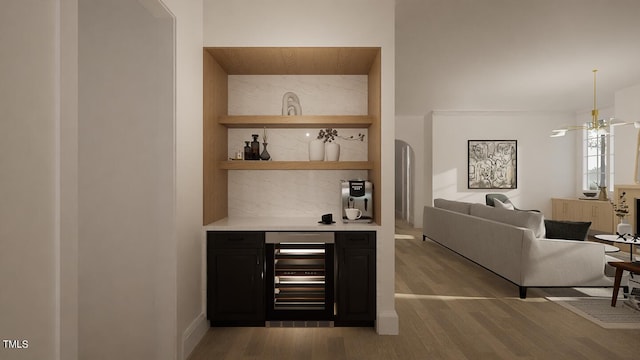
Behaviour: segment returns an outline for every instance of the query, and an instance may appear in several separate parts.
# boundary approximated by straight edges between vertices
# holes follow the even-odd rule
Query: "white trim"
[[[378,317],[376,321],[376,332],[380,335],[399,335],[399,319],[396,310],[389,310],[387,311],[382,311],[377,314]]]
[[[166,4],[160,0],[140,0],[138,1],[154,19],[169,19],[171,23],[172,90],[172,96],[173,107],[171,117],[171,135],[172,139],[171,150],[171,173],[172,203],[170,217],[172,221],[170,234],[162,245],[156,248],[156,257],[164,264],[156,269],[156,298],[156,313],[162,313],[166,315],[157,317],[158,321],[156,331],[157,339],[169,339],[168,343],[163,342],[157,346],[156,351],[159,359],[160,353],[168,359],[179,359],[181,352],[179,348],[178,309],[179,305],[178,294],[178,262],[177,245],[178,241],[177,208],[178,199],[177,190],[177,78],[177,34],[176,17]]]
[[[182,338],[182,350],[181,359],[187,359],[192,352],[205,335],[209,328],[208,324],[205,317],[204,313],[200,313],[194,320],[187,328],[184,332]]]
[[[138,0],[138,4],[139,3],[155,18],[170,18],[174,19],[174,24],[176,17],[166,4],[161,0]]]
[[[569,111],[545,111],[523,110],[432,110],[432,116],[518,116],[530,114],[533,115],[550,115],[573,114]]]

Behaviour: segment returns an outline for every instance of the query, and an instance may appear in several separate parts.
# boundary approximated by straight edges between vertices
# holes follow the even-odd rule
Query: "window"
[[[613,127],[610,127],[608,133],[602,130],[592,130],[588,129],[584,131],[584,135],[583,154],[584,158],[583,163],[583,189],[588,190],[598,190],[598,188],[604,180],[604,184],[609,187],[613,182],[613,146],[614,140]],[[591,125],[588,122],[586,126]]]

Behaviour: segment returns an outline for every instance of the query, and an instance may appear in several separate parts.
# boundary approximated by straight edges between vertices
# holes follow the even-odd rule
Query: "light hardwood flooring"
[[[396,336],[380,336],[371,328],[211,328],[191,356],[189,360],[218,359],[506,359],[640,359],[640,330],[610,330],[602,328],[545,299],[539,290],[530,288],[526,300],[518,299],[518,288],[509,282],[431,241],[422,241],[421,231],[398,225],[395,232],[415,236],[414,240],[396,240],[396,308],[400,323],[400,334]]]

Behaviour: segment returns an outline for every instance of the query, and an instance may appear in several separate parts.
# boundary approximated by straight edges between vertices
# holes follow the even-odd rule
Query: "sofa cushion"
[[[472,204],[470,210],[470,215],[508,224],[519,227],[527,228],[533,231],[535,238],[544,238],[545,234],[544,217],[542,213],[530,211],[524,211],[500,209],[482,204]]]
[[[448,200],[439,198],[434,200],[434,207],[440,208],[465,214],[470,214],[470,209],[471,203],[456,201]]]
[[[591,222],[558,221],[554,220],[544,220],[545,230],[546,234],[545,237],[551,239],[583,240],[586,239]]]
[[[494,205],[494,207],[502,209],[510,210],[514,210],[515,209],[512,203],[509,202],[505,203],[501,201],[498,199],[493,199]]]

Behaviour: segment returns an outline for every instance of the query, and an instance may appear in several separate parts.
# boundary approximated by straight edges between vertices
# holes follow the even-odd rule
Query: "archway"
[[[412,226],[414,222],[414,179],[415,155],[411,146],[404,141],[396,139],[395,142],[395,209],[396,219]]]

